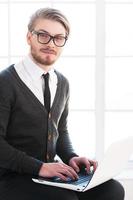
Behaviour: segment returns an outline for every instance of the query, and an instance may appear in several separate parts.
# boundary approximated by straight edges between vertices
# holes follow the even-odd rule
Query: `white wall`
[[[125,200],[133,200],[133,179],[127,179],[119,181],[121,182],[125,189],[125,195],[126,193],[125,197]]]
[[[125,200],[133,200],[133,170],[131,169],[127,169],[123,170],[123,171],[118,177],[117,175],[117,180],[121,182],[124,187],[125,191]]]

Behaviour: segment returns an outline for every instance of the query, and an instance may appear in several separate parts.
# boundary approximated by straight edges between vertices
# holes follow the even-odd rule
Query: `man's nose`
[[[55,46],[53,38],[51,38],[47,45],[50,46]]]

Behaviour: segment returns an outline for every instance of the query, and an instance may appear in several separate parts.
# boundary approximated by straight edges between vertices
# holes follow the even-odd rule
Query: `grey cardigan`
[[[5,70],[0,73],[0,175],[1,175],[13,172],[20,173],[26,173],[34,175],[37,175],[43,162],[53,162],[56,154],[66,163],[74,156],[76,156],[71,144],[67,129],[68,104],[69,96],[69,85],[67,79],[63,75],[56,71],[58,82],[57,89],[55,97],[50,113],[48,114],[45,108],[31,91],[22,81],[19,77],[14,68],[14,64]]]

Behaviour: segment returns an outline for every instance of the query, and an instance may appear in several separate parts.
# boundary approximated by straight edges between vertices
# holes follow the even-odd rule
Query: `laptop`
[[[79,179],[75,181],[72,180],[68,178],[68,181],[64,182],[59,178],[58,177],[48,178],[49,179],[40,177],[38,178],[32,178],[33,181],[37,183],[42,184],[64,188],[80,192],[84,192],[107,181],[111,179],[120,173],[125,167],[129,159],[133,152],[133,137],[130,137],[123,139],[113,143],[110,145],[105,154],[103,160],[102,160],[98,162],[98,166],[95,172],[94,173],[92,169],[89,174],[83,172],[79,175]]]

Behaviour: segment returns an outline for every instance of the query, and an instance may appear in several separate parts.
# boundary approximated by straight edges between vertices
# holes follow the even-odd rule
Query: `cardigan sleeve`
[[[42,165],[42,161],[38,160],[15,148],[10,144],[7,141],[7,128],[10,123],[11,108],[11,104],[12,94],[10,85],[6,80],[6,83],[0,75],[0,174],[4,173],[7,170],[9,170],[20,173],[27,173],[35,175],[38,175],[38,173]]]

